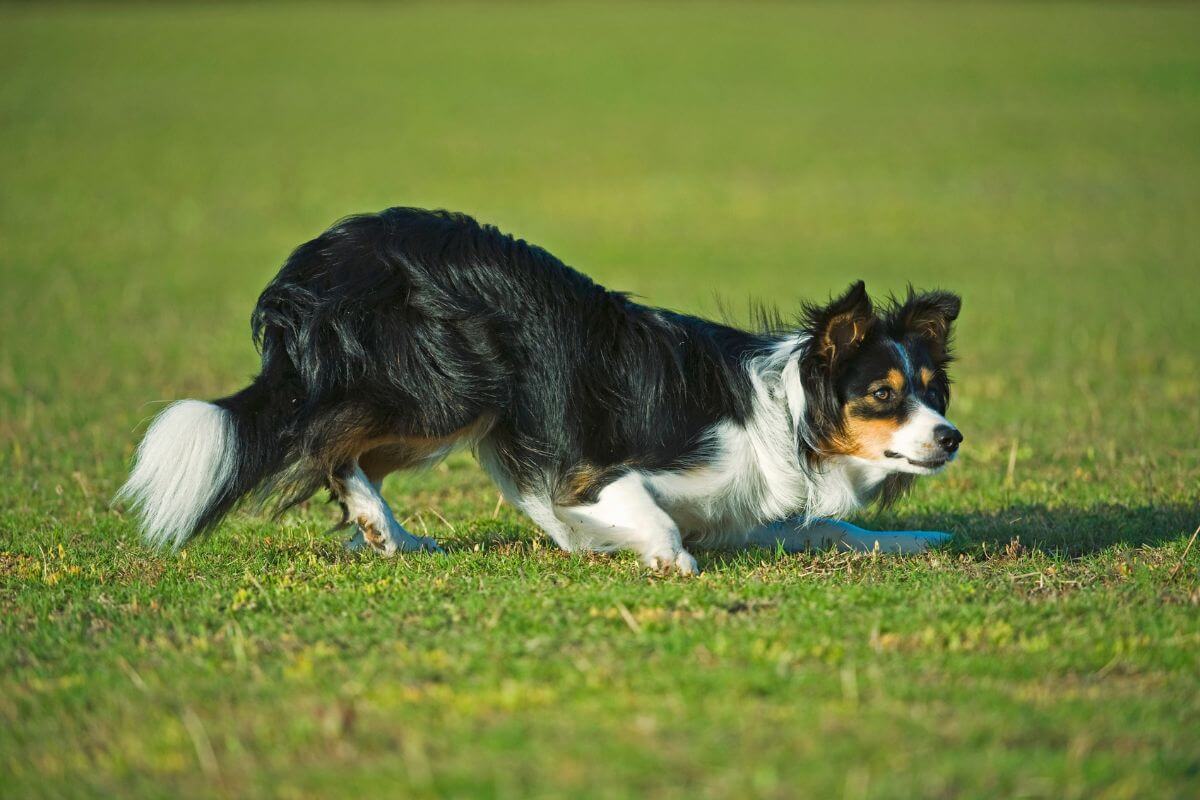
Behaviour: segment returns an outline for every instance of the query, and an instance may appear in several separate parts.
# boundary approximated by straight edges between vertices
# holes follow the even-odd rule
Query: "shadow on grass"
[[[945,546],[946,551],[985,558],[1002,551],[1016,539],[1022,549],[1069,557],[1083,556],[1117,546],[1132,547],[1151,546],[1188,538],[1200,522],[1200,504],[1176,504],[1130,507],[1111,503],[1083,508],[1050,508],[1044,505],[1024,504],[988,511],[899,514],[886,512],[854,522],[869,530],[899,530],[944,531],[954,536]],[[481,518],[456,523],[452,530],[431,529],[423,532],[435,535],[448,554],[482,548],[489,552],[552,549],[556,546],[527,520],[512,513],[498,518]],[[767,549],[731,550],[696,548],[695,552],[707,567],[757,557],[774,558]],[[264,567],[287,564],[300,553],[313,553],[312,542],[278,542],[264,554]],[[354,560],[354,556],[343,551],[343,535],[330,533],[315,548],[324,561]],[[248,541],[262,538],[256,530],[246,535]]]
[[[1006,551],[1014,541],[1019,543],[1021,552],[1034,551],[1057,557],[1079,557],[1100,552],[1109,548],[1151,546],[1188,539],[1200,521],[1200,505],[1126,506],[1108,504],[1084,508],[1049,508],[1043,505],[1020,505],[987,512],[952,512],[904,515],[882,514],[856,523],[870,530],[944,531],[954,536],[943,548],[947,552],[980,559],[988,559]],[[776,560],[776,555],[766,547],[744,550],[696,550],[703,570],[719,569],[738,563]]]
[[[1017,539],[1023,548],[1069,556],[1087,555],[1117,545],[1133,547],[1155,545],[1190,536],[1200,522],[1200,505],[1176,504],[1132,507],[1114,504],[1106,504],[1083,508],[1049,508],[1043,505],[1018,505],[987,512],[950,512],[909,516],[893,519],[868,520],[863,527],[891,527],[952,533],[954,537],[947,545],[951,552],[983,555],[1002,549]]]
[[[1200,505],[1176,504],[1132,507],[1115,504],[1098,505],[1085,508],[1050,508],[1044,505],[1024,504],[990,511],[952,512],[900,515],[889,512],[855,522],[868,530],[916,530],[949,532],[954,538],[945,546],[951,552],[983,556],[1001,551],[1016,539],[1024,549],[1066,556],[1082,556],[1116,546],[1134,547],[1159,544],[1188,537],[1200,522]],[[552,543],[521,520],[487,520],[479,519],[462,526],[457,535],[442,543],[449,551],[470,549],[478,543],[489,549],[498,547],[529,546],[539,539],[544,547],[555,547]],[[700,549],[708,561],[737,556],[735,551]]]

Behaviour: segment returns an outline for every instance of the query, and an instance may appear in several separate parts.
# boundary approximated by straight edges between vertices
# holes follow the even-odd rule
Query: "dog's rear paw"
[[[365,535],[361,528],[354,537],[345,543],[345,549],[349,552],[356,552],[369,551],[374,552],[386,558],[391,558],[402,552],[428,552],[441,553],[445,552],[432,537],[421,537],[409,534],[402,537],[377,537],[373,539]]]
[[[404,547],[405,551],[425,552],[444,553],[444,551],[433,537],[417,536],[413,536],[413,546],[410,548]]]
[[[694,557],[684,549],[675,553],[660,554],[647,557],[642,561],[645,565],[658,572],[666,574],[674,573],[683,576],[693,576],[699,573],[698,565]]]

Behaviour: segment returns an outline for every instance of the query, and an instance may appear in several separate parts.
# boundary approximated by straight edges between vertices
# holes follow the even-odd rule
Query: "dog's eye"
[[[878,402],[888,402],[894,397],[894,390],[889,387],[881,387],[872,391],[872,395]]]

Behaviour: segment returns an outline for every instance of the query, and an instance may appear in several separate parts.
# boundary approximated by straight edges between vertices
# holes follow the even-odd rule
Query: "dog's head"
[[[941,291],[917,293],[910,288],[904,300],[893,300],[877,312],[861,281],[827,305],[806,307],[803,326],[808,335],[799,365],[805,392],[807,421],[815,459],[838,454],[860,460],[887,472],[920,475],[936,473],[954,459],[964,436],[945,418],[950,394],[948,367],[953,324],[962,305],[959,296]]]

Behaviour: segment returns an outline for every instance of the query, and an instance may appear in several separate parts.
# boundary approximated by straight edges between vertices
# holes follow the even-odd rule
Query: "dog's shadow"
[[[1039,504],[1018,504],[995,510],[958,512],[904,513],[902,509],[854,518],[853,523],[872,531],[942,531],[953,536],[940,550],[984,559],[1006,550],[1036,551],[1060,557],[1080,557],[1116,546],[1131,547],[1152,546],[1190,536],[1200,522],[1200,505],[1176,504],[1133,506],[1103,504],[1080,508],[1052,508]],[[480,520],[443,544],[451,551],[472,549],[481,545],[491,548],[533,548],[542,535],[517,520]],[[775,559],[773,551],[755,547],[744,551],[698,548],[693,551],[709,569],[731,560]]]
[[[1117,546],[1135,547],[1157,545],[1190,535],[1200,522],[1200,505],[1176,504],[1132,506],[1103,504],[1082,508],[1052,508],[1039,504],[1018,504],[995,510],[967,512],[941,512],[921,514],[883,513],[859,520],[859,524],[870,529],[942,531],[953,535],[945,547],[951,552],[986,555],[1011,546],[1015,540],[1023,549],[1070,557],[1083,556]]]
[[[1200,505],[1125,506],[1109,504],[1080,508],[1051,508],[1037,504],[1022,504],[991,511],[921,513],[883,512],[854,519],[855,524],[873,531],[937,531],[950,533],[952,538],[939,547],[940,551],[980,559],[1032,551],[1055,557],[1075,558],[1117,547],[1151,546],[1189,537],[1200,522]],[[761,547],[742,551],[697,550],[704,569],[720,568],[733,562],[774,561],[777,557],[773,551]]]

